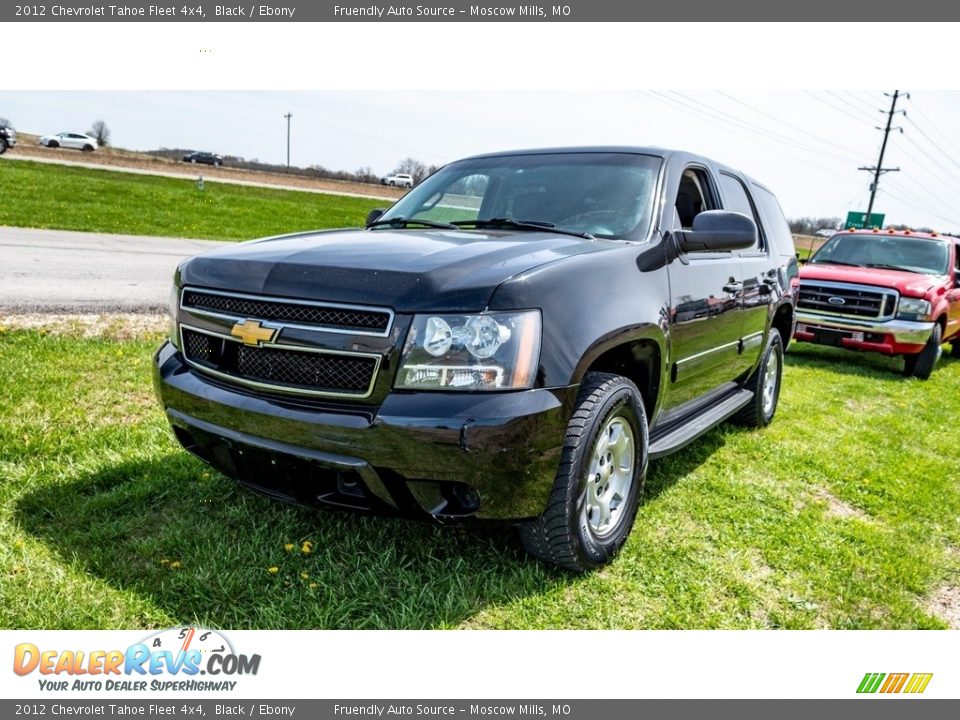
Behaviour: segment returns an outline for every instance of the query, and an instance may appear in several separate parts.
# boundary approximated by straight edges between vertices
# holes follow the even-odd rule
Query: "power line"
[[[838,100],[855,111],[863,115],[867,120],[871,122],[875,120],[875,116],[871,116],[870,114],[854,105],[837,93],[827,90],[826,93]]]
[[[858,116],[845,109],[835,105],[809,91],[802,91],[807,95],[836,111],[841,113],[853,119],[859,123],[868,122],[872,125],[874,124],[874,120],[865,120],[862,116]]]
[[[853,157],[855,157],[847,147],[840,145],[809,131],[776,117],[745,102],[729,94],[722,91],[716,91],[721,95],[755,112],[773,120],[793,130],[804,134],[814,138],[819,141],[837,148]]]
[[[850,160],[831,151],[817,148],[784,135],[761,127],[755,124],[740,119],[726,112],[713,107],[701,101],[691,98],[676,91],[670,92],[688,102],[677,101],[692,109],[699,110],[710,115],[715,119],[737,126],[754,133],[758,133],[765,137],[792,145],[799,149],[805,150],[829,159],[846,163]]]
[[[926,208],[920,206],[914,203],[909,201],[905,198],[896,196],[884,189],[880,191],[882,192],[890,197],[913,207],[916,209],[938,218],[944,221],[956,226],[960,225],[960,221],[956,219],[952,219]]]

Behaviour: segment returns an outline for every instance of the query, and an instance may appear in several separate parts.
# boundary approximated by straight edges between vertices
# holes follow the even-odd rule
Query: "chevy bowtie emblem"
[[[235,324],[231,330],[231,335],[239,338],[245,345],[252,346],[259,346],[265,343],[271,343],[279,332],[279,328],[262,325],[259,321],[253,320],[245,320]]]

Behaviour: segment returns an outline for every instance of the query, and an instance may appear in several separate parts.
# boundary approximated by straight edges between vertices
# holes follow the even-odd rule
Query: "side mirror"
[[[692,230],[679,231],[676,233],[681,250],[686,253],[708,251],[729,251],[748,248],[754,245],[757,239],[757,228],[755,222],[744,214],[722,210],[703,211],[694,217]]]
[[[806,257],[798,260],[799,264],[804,265],[808,263],[810,258],[808,257]]]
[[[374,208],[367,213],[365,225],[368,227],[378,220],[386,211],[384,208]]]

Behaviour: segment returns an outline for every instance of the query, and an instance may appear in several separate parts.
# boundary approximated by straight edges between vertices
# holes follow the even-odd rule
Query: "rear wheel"
[[[93,146],[89,144],[85,144],[82,149],[85,152],[91,152],[95,149],[94,148]]]
[[[769,332],[767,343],[758,368],[747,382],[744,388],[753,391],[754,396],[750,403],[735,414],[732,419],[735,423],[750,427],[764,427],[772,421],[778,405],[782,377],[783,357],[783,346],[781,336],[774,327]]]
[[[941,354],[942,332],[939,323],[935,323],[931,335],[922,351],[917,354],[904,356],[904,375],[924,380],[929,378]]]
[[[536,558],[575,572],[584,572],[601,566],[610,561],[622,547],[632,529],[647,468],[648,429],[642,398],[636,386],[624,377],[603,373],[588,373],[581,386],[574,413],[568,425],[560,464],[545,511],[541,516],[522,525],[520,529],[521,538],[527,551]]]

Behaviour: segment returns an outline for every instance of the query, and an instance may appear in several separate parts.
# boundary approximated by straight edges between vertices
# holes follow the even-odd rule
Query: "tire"
[[[0,140],[0,155],[4,154],[7,150],[8,148],[6,142],[2,140]]]
[[[953,337],[952,344],[951,353],[951,357],[955,359],[960,359],[960,335]]]
[[[648,426],[642,398],[636,386],[628,378],[604,373],[588,373],[581,385],[573,415],[567,427],[560,463],[546,508],[542,515],[521,525],[520,537],[528,553],[540,560],[574,572],[586,572],[606,564],[620,551],[633,526],[648,465]]]
[[[94,147],[88,144],[87,144],[82,147],[83,152],[92,152],[94,149]]]
[[[393,181],[391,181],[388,183],[390,187],[394,187],[396,183]]]
[[[731,419],[734,423],[748,427],[765,427],[772,421],[777,409],[782,382],[783,360],[784,353],[782,339],[777,329],[771,328],[769,332],[767,342],[758,367],[754,373],[748,380],[744,387],[753,392],[754,396],[750,403],[735,414]]]
[[[48,144],[49,149],[50,148],[59,148],[59,144],[57,141],[51,140]]]
[[[923,349],[920,353],[904,356],[904,376],[915,377],[921,380],[925,380],[929,378],[941,354],[942,332],[939,323],[935,323],[931,335]]]

